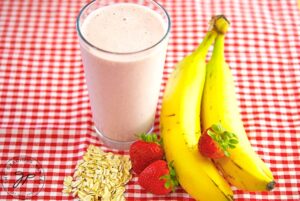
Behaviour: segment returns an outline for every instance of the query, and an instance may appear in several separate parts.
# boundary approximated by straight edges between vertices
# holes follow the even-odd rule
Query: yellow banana
[[[216,28],[226,29],[227,23],[222,17],[214,18],[214,28],[207,33],[203,41],[195,51],[179,62],[168,80],[162,103],[162,107],[160,120],[161,130],[161,136],[163,140],[163,144],[167,160],[173,162],[174,167],[178,180],[181,185],[191,196],[197,200],[206,201],[233,201],[233,193],[230,187],[214,165],[211,160],[202,156],[198,151],[197,144],[201,133],[200,122],[200,105],[205,79],[205,70],[206,66],[205,59],[209,48],[214,41],[217,35]]]
[[[207,129],[213,124],[220,123],[227,131],[235,133],[240,141],[235,148],[229,150],[230,156],[214,160],[216,165],[228,181],[239,189],[250,191],[259,191],[272,190],[275,185],[274,179],[271,171],[255,152],[251,146],[246,134],[240,115],[239,108],[235,92],[233,76],[228,65],[225,61],[224,54],[224,34],[219,34],[216,39],[212,56],[207,65],[206,80],[203,93],[201,113],[201,117],[202,129]]]

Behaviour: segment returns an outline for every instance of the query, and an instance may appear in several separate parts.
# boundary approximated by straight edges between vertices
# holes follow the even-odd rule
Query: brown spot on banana
[[[243,168],[234,161],[235,160],[230,159],[233,164],[240,169],[243,170]]]
[[[234,199],[232,195],[227,195],[220,189],[218,185],[214,180],[210,178],[210,179],[213,183],[219,190],[224,196],[226,199],[226,200],[230,201],[234,201]]]
[[[214,161],[215,164],[218,169],[222,174],[225,179],[230,183],[233,184],[229,181],[231,181],[239,179],[235,177],[225,172],[225,171],[222,167],[218,162]],[[239,180],[241,184],[245,189],[246,187],[246,186],[242,180]]]
[[[165,129],[163,124],[161,124],[160,127],[160,133],[162,134],[163,133]]]
[[[232,176],[226,173],[222,166],[217,161],[213,160],[213,162],[216,166],[217,168],[225,178],[226,180],[230,179],[234,180],[235,178]]]

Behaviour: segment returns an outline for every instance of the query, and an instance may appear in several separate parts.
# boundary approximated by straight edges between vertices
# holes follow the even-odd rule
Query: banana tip
[[[276,182],[274,181],[272,181],[268,183],[266,187],[268,191],[270,191],[274,189],[276,184]]]

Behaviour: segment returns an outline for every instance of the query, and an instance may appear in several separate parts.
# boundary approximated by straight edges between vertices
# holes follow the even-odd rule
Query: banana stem
[[[211,60],[212,59],[216,60],[221,59],[219,60],[224,60],[224,46],[225,34],[218,34],[216,38],[213,51],[212,56]]]
[[[224,36],[227,31],[229,27],[229,22],[224,15],[216,15],[218,16],[213,16],[210,22],[210,26],[209,30],[205,36],[203,40],[196,50],[192,53],[197,59],[197,57],[200,59],[205,59],[206,56],[210,46],[216,39],[216,38],[220,37],[220,45],[218,45],[223,47],[220,50],[223,52],[224,52],[224,45],[222,46],[221,43],[224,43]],[[220,48],[213,48],[215,49],[213,50],[218,49]],[[222,52],[222,55],[220,56],[224,56],[224,55]]]
[[[202,58],[200,59],[205,59],[206,56],[209,49],[209,48],[215,40],[218,34],[213,30],[212,30],[208,32],[207,33],[204,38],[200,45],[197,48],[193,53],[196,58],[198,57],[199,59]]]

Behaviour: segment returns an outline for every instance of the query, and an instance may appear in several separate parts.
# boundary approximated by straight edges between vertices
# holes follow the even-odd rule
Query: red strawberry
[[[138,178],[138,183],[147,191],[154,194],[160,195],[164,195],[169,193],[173,190],[174,190],[177,185],[178,187],[178,181],[177,181],[175,173],[172,162],[168,165],[166,161],[162,160],[157,160],[145,168],[140,174]]]
[[[132,164],[132,168],[134,172],[138,174],[142,172],[148,165],[157,160],[163,159],[164,155],[164,152],[159,140],[157,139],[157,135],[155,134],[143,134],[140,136],[140,140],[137,141],[132,144],[129,151],[130,157]]]
[[[235,147],[238,142],[237,136],[233,133],[224,130],[224,128],[219,124],[215,124],[202,133],[198,143],[198,148],[201,154],[207,157],[212,158],[220,158],[226,156],[230,156],[229,152],[228,151],[229,147],[231,149],[235,148]]]

